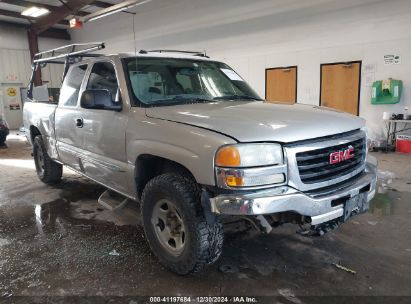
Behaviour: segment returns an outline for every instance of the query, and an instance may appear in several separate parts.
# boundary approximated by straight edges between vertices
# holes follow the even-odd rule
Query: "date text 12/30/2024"
[[[180,296],[173,296],[171,297],[150,297],[150,303],[258,303],[258,300],[254,297],[235,296],[231,297],[218,296],[218,297],[209,296],[201,297],[203,296],[198,297]]]

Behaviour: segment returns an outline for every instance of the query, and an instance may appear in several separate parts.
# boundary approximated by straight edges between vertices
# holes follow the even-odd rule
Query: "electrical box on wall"
[[[386,80],[375,81],[372,86],[372,91],[371,104],[395,104],[400,102],[402,92],[403,84],[401,80],[397,80],[390,78]]]

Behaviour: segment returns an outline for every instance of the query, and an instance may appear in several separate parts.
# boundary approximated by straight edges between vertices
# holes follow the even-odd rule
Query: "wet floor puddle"
[[[68,281],[92,272],[99,276],[98,268],[106,268],[112,271],[118,268],[140,269],[145,266],[152,256],[145,240],[142,228],[136,225],[118,225],[105,221],[83,219],[78,211],[79,206],[64,199],[58,199],[44,204],[1,206],[0,214],[0,293],[26,289],[59,285],[58,281],[61,281],[61,286],[70,285]],[[58,278],[56,282],[48,282],[50,273],[58,273]],[[113,250],[117,252],[117,256],[109,255]],[[88,217],[94,211],[90,211],[85,213]],[[97,212],[103,213],[106,211],[102,210]]]
[[[394,212],[394,208],[396,199],[392,197],[393,196],[388,193],[377,193],[373,200],[370,203],[370,205],[369,212],[375,215],[380,216],[385,216],[392,215]]]
[[[395,178],[394,172],[387,171],[383,171],[379,170],[378,173],[377,192],[374,198],[370,201],[370,205],[369,212],[377,216],[388,216],[393,214],[395,207],[396,203],[400,200],[399,196],[396,190],[390,186]]]

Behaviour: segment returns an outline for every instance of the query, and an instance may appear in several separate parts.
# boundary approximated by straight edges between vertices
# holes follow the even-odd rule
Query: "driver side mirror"
[[[114,102],[111,93],[107,90],[85,90],[82,94],[80,102],[82,108],[89,109],[99,109],[103,110],[122,111],[122,104]]]

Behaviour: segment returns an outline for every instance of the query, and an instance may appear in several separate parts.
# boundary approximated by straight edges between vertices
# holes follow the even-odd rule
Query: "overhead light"
[[[87,22],[96,20],[116,13],[129,9],[138,5],[140,5],[152,1],[150,0],[129,0],[109,7],[96,12],[90,14],[83,17],[82,20],[83,22]]]
[[[24,10],[21,14],[21,15],[29,17],[33,17],[35,18],[48,14],[50,11],[48,9],[44,8],[39,8],[34,6],[29,8],[28,8]]]
[[[70,19],[69,24],[70,28],[78,28],[76,29],[82,28],[83,24],[79,19],[74,17],[75,18]]]

